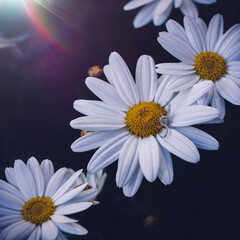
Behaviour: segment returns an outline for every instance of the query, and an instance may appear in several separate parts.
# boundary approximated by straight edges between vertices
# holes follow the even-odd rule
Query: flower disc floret
[[[220,79],[226,74],[227,74],[227,66],[225,61],[223,57],[222,57],[216,53],[212,52],[202,52],[195,56],[194,67],[197,75],[199,75],[201,79],[210,80],[214,82]]]
[[[125,122],[127,130],[133,135],[137,137],[143,137],[141,138],[147,137],[151,135],[156,137],[156,134],[161,132],[164,127],[159,119],[164,116],[165,118],[167,115],[167,111],[162,107],[158,104],[154,102],[139,102],[141,103],[135,105],[132,107],[130,107],[125,116]]]
[[[36,197],[32,198],[24,204],[21,210],[21,214],[26,222],[27,221],[28,221],[38,226],[41,226],[43,223],[48,221],[54,213],[56,209],[56,207],[53,202],[51,198],[43,196],[44,197]]]

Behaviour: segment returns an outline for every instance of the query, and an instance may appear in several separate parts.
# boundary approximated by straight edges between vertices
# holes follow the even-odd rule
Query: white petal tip
[[[87,172],[91,174],[93,174],[97,172],[93,166],[88,164],[87,168]]]

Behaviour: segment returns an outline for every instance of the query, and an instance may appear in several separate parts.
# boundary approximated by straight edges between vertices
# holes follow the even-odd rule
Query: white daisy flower
[[[204,81],[211,80],[214,84],[213,86],[198,103],[206,105],[210,104],[219,110],[219,118],[223,120],[225,113],[225,106],[224,99],[236,105],[240,105],[240,32],[240,24],[233,25],[226,33],[223,33],[223,19],[221,15],[217,14],[211,19],[208,28],[202,19],[198,18],[195,20],[190,17],[184,17],[184,28],[179,24],[173,20],[169,20],[166,25],[168,32],[159,32],[158,42],[170,53],[181,61],[180,63],[164,63],[156,65],[158,73],[171,75],[167,89],[174,91],[180,91],[190,87],[200,81]]]
[[[79,138],[71,146],[72,150],[76,152],[83,152],[100,147],[93,155],[88,165],[88,172],[93,173],[99,171],[115,161],[119,158],[116,180],[118,186],[123,188],[125,196],[133,196],[137,191],[144,175],[148,181],[152,182],[158,177],[165,184],[170,184],[173,179],[173,168],[170,152],[186,161],[194,163],[198,162],[200,158],[199,153],[196,147],[214,150],[218,148],[218,143],[214,138],[202,131],[188,125],[198,124],[218,117],[218,111],[214,108],[200,105],[190,106],[211,88],[213,83],[208,81],[197,84],[183,99],[181,95],[175,97],[172,101],[173,93],[165,90],[165,86],[168,81],[168,77],[163,76],[158,87],[157,84],[157,76],[153,59],[149,56],[145,55],[139,58],[136,69],[136,84],[126,64],[119,54],[115,52],[110,55],[109,64],[104,67],[104,72],[107,77],[110,84],[97,78],[90,77],[86,79],[86,84],[90,90],[103,101],[80,100],[74,101],[74,108],[78,111],[86,115],[71,121],[70,125],[74,128],[81,129],[94,132]]]
[[[0,239],[5,240],[41,240],[62,240],[67,239],[61,231],[72,234],[81,235],[87,234],[87,230],[76,222],[78,221],[65,216],[75,213],[80,212],[88,208],[93,204],[89,201],[97,195],[97,189],[91,189],[83,191],[87,183],[73,189],[69,188],[81,174],[82,170],[77,171],[72,176],[67,168],[62,168],[54,173],[53,163],[49,160],[44,160],[40,166],[36,159],[33,157],[27,161],[27,164],[20,160],[16,160],[14,164],[14,168],[6,168],[5,173],[8,183],[0,179]]]
[[[129,11],[127,10],[132,10],[137,8],[142,7],[142,8],[138,13],[135,18],[133,24],[135,28],[139,28],[147,24],[151,21],[155,24],[153,25],[158,26],[162,24],[166,21],[169,16],[171,12],[173,7],[175,8],[179,8],[184,15],[186,15],[191,16],[195,18],[198,17],[198,10],[194,2],[202,4],[211,4],[216,2],[216,0],[132,0],[124,6],[124,10]]]
[[[96,195],[99,195],[102,190],[103,187],[106,180],[107,174],[102,172],[104,171],[102,170],[99,171],[93,174],[87,172],[86,174],[83,173],[79,176],[75,182],[75,186],[78,186],[83,184],[87,182],[88,184],[86,188],[88,189],[90,188],[94,188],[98,190],[98,194]],[[93,204],[94,205],[99,204],[99,202],[95,200],[97,196],[95,198],[91,200]],[[72,174],[75,172],[73,169],[69,169]]]

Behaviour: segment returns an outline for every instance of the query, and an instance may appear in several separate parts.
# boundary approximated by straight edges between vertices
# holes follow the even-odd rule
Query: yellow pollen
[[[162,107],[158,104],[154,102],[139,102],[141,103],[135,105],[132,107],[130,107],[125,116],[125,122],[127,130],[133,135],[137,137],[143,137],[141,138],[147,137],[151,135],[156,136],[156,134],[161,132],[164,127],[160,121],[160,118],[164,116],[166,117],[167,115],[167,111]]]
[[[36,197],[32,198],[26,202],[25,203],[22,208],[21,210],[21,214],[26,222],[27,221],[28,221],[36,225],[36,226],[40,226],[45,222],[46,222],[51,219],[51,215],[53,215],[56,209],[56,207],[53,202],[51,198],[42,196],[44,197]]]
[[[194,67],[194,69],[197,75],[199,75],[201,79],[210,80],[214,82],[218,80],[226,74],[228,73],[227,70],[227,66],[225,60],[221,56],[216,53],[212,52],[202,52],[195,56]]]

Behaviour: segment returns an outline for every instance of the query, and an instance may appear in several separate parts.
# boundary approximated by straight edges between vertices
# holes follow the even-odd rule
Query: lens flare
[[[67,37],[66,34],[69,30],[66,30],[65,26],[60,26],[56,19],[58,18],[65,22],[67,25],[71,26],[71,29],[80,30],[80,25],[82,16],[82,11],[79,9],[86,9],[86,4],[78,0],[16,0],[0,0],[0,12],[4,12],[6,9],[9,13],[13,13],[16,9],[18,11],[25,10],[38,31],[39,31],[44,38],[51,43],[56,47],[67,53],[67,49],[69,48],[68,44],[64,42],[63,36]],[[51,16],[53,15],[58,16],[55,19]],[[48,12],[52,13],[50,15]]]

